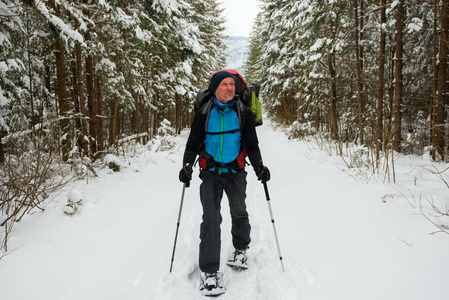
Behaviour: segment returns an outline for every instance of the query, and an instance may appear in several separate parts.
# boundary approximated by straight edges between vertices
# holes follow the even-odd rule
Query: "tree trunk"
[[[88,53],[86,60],[85,68],[86,72],[86,93],[88,110],[89,122],[88,132],[89,134],[90,147],[89,156],[95,159],[97,151],[97,134],[96,130],[97,128],[96,124],[97,118],[97,107],[95,98],[94,83],[94,78],[93,59],[92,53]],[[85,41],[89,43],[91,39],[89,30],[88,29],[84,35]],[[88,11],[87,6],[84,11],[89,18],[90,12]],[[89,0],[83,0],[83,4],[88,4]]]
[[[97,152],[97,143],[96,124],[97,114],[96,110],[95,93],[94,88],[93,59],[92,55],[88,55],[86,62],[86,86],[88,103],[89,117],[90,155],[94,159]]]
[[[363,23],[364,22],[359,22],[358,4],[358,0],[353,1],[354,6],[355,26],[355,42],[356,60],[357,82],[357,92],[358,108],[359,112],[358,117],[359,132],[360,138],[360,144],[363,145],[364,143],[364,120],[365,108],[363,92],[362,66],[362,58],[361,56],[363,52],[362,47],[359,42],[361,38],[360,39]],[[361,0],[361,7],[363,7],[363,0]]]
[[[434,160],[436,159],[435,142],[435,115],[436,115],[435,111],[437,100],[437,91],[438,87],[437,72],[438,72],[437,59],[438,50],[439,46],[438,41],[439,41],[438,36],[438,24],[439,0],[434,0],[434,17],[433,32],[434,36],[433,55],[433,79],[432,102],[430,106],[430,141],[433,146],[431,152],[432,159]]]
[[[66,74],[64,52],[64,47],[61,42],[59,38],[58,33],[55,33],[54,39],[55,59],[56,66],[57,86],[57,103],[60,132],[61,152],[63,156],[63,160],[66,161],[68,160],[68,154],[71,149],[71,140],[69,136],[69,122],[67,116],[69,108],[68,107],[68,100],[67,91]],[[59,15],[59,7],[57,7],[54,0],[51,0],[49,3],[51,7],[55,10],[56,15]]]
[[[132,122],[131,126],[132,130],[132,134],[138,134],[139,132],[138,127],[139,129],[139,108],[138,97],[137,93],[133,93],[133,96],[135,109],[132,114]]]
[[[155,96],[154,106],[156,107],[157,111],[153,112],[152,117],[153,115],[152,122],[152,136],[156,136],[160,124],[161,108],[156,104],[159,103],[159,94],[157,90],[155,90],[154,98]]]
[[[383,104],[384,92],[385,80],[384,76],[385,72],[385,55],[386,39],[386,35],[385,31],[383,27],[386,23],[386,0],[381,0],[380,23],[381,21],[380,28],[381,33],[380,36],[379,63],[379,74],[377,90],[377,95],[378,99],[377,106],[377,112],[376,135],[376,157],[378,161],[382,149],[383,137]]]
[[[102,93],[100,83],[100,78],[97,76],[95,76],[96,105],[97,105],[96,109],[97,113],[96,124],[96,128],[98,147],[98,151],[104,151],[104,142],[103,121],[103,108]]]
[[[395,65],[395,63],[388,64],[388,78],[391,79],[385,82],[388,84],[388,89],[385,94],[388,94],[388,102],[387,116],[384,117],[386,122],[388,119],[388,124],[383,126],[386,130],[385,139],[383,145],[385,148],[387,145],[387,143],[391,143],[393,139],[393,120],[394,98],[394,82],[393,82],[395,70]],[[395,56],[395,52],[394,48],[391,48],[389,58],[390,56],[390,61],[394,62]]]
[[[337,141],[339,140],[338,125],[337,120],[336,97],[336,73],[334,65],[335,55],[332,51],[328,55],[328,67],[330,75],[329,82],[330,87],[329,102],[330,129],[331,133],[332,139]]]
[[[118,103],[117,101],[113,101],[111,102],[110,111],[110,115],[111,117],[109,121],[109,146],[111,146],[115,144],[116,138],[116,123],[118,111]]]
[[[148,133],[148,109],[144,106],[146,105],[142,104],[142,125],[141,132],[144,133]],[[147,144],[148,142],[148,135],[145,135],[142,140],[143,144]]]
[[[329,72],[329,119],[330,117],[329,123],[330,129],[332,140],[339,141],[338,123],[337,121],[338,119],[336,103],[337,102],[336,81],[335,58],[335,54],[332,48],[329,48],[327,55],[327,65]],[[338,27],[338,14],[331,24],[332,40],[336,39],[335,38]]]
[[[448,53],[448,36],[447,36],[449,28],[449,7],[448,9],[449,0],[443,0],[440,18],[441,30],[439,48],[439,62],[437,68],[437,81],[438,79],[437,88],[438,94],[436,99],[435,112],[435,145],[434,145],[437,151],[444,160],[445,154],[445,108],[447,88],[446,89]]]
[[[67,161],[69,152],[71,149],[71,140],[69,136],[69,121],[67,117],[68,111],[68,98],[67,94],[66,73],[65,67],[64,48],[57,35],[55,38],[55,52],[57,75],[57,81],[58,101],[61,135],[61,148],[64,161]]]
[[[115,120],[115,128],[114,130],[115,138],[120,138],[121,136],[121,124],[122,114],[118,105],[119,104],[117,104]]]
[[[79,99],[80,113],[82,118],[81,121],[81,133],[82,131],[81,143],[84,155],[88,155],[88,144],[86,139],[85,139],[88,135],[87,121],[85,120],[86,116],[86,101],[84,91],[84,84],[82,71],[82,67],[81,46],[76,42],[75,49],[76,59],[77,81],[77,91]]]
[[[74,58],[71,63],[72,75],[72,98],[74,103],[74,107],[76,116],[75,121],[75,127],[77,130],[75,134],[76,136],[76,142],[78,146],[80,155],[83,155],[83,146],[84,136],[85,136],[82,132],[82,117],[83,117],[80,110],[79,95],[78,88],[78,82],[76,62],[76,49],[74,53]]]
[[[174,127],[177,134],[180,134],[182,125],[182,116],[181,111],[182,113],[181,95],[177,94],[175,96],[175,122]]]
[[[397,7],[396,26],[396,44],[395,51],[396,55],[395,64],[395,80],[394,103],[394,110],[393,133],[393,147],[395,151],[401,152],[401,139],[402,115],[401,111],[402,107],[403,87],[403,42],[404,8],[404,0],[400,0]]]
[[[74,108],[76,116],[75,123],[76,127],[80,132],[81,130],[80,109],[79,103],[78,86],[78,82],[76,66],[76,53],[74,53],[74,58],[71,62],[72,78],[72,97],[74,104]]]
[[[32,130],[32,137],[34,148],[37,150],[36,132],[35,127],[36,124],[39,123],[39,118],[35,118],[34,98],[33,85],[33,74],[32,67],[31,48],[30,41],[31,35],[27,34],[27,43],[28,61],[28,65],[29,87],[30,99],[31,113],[31,117],[30,115]],[[28,19],[29,18],[28,9],[26,15]],[[27,31],[29,30],[28,28]]]

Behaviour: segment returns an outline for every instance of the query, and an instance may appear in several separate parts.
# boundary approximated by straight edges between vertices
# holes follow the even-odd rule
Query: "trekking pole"
[[[174,243],[172,256],[171,261],[170,272],[171,274],[172,270],[174,259],[175,252],[177,241],[178,234],[180,223],[182,208],[184,199],[185,189],[187,187],[189,187],[189,181],[188,183],[184,183],[182,191],[182,193],[179,211],[176,230],[175,239]]]
[[[267,183],[265,182],[263,182],[265,193],[269,209],[270,215],[274,233],[278,251],[279,254],[279,258],[281,263],[282,271],[285,272],[285,271],[282,258],[279,242],[276,229],[271,205],[270,201],[270,197],[268,192]]]

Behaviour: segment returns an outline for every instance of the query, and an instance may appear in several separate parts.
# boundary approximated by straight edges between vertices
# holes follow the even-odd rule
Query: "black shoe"
[[[200,275],[200,279],[201,281],[199,289],[200,293],[205,296],[217,296],[222,294],[226,291],[225,290],[223,279],[223,274],[219,271],[214,273],[209,273],[201,272]]]
[[[228,258],[227,262],[226,262],[228,266],[239,269],[247,269],[248,267],[247,258],[245,249],[235,249],[235,250]]]

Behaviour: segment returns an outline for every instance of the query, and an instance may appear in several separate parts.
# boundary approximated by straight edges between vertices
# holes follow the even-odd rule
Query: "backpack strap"
[[[245,105],[241,100],[238,100],[236,101],[237,105],[237,112],[239,120],[239,126],[240,130],[242,130],[246,120],[246,115],[245,110],[246,106]]]
[[[213,100],[211,99],[205,104],[204,104],[201,110],[201,113],[204,117],[205,115],[205,131],[207,134],[207,128],[209,120],[211,108],[212,108]]]

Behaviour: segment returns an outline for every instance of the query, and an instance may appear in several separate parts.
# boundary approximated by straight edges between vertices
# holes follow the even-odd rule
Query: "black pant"
[[[229,200],[230,211],[232,222],[232,228],[233,246],[237,249],[246,249],[250,242],[250,231],[251,229],[245,203],[247,182],[246,179],[247,173],[243,171],[231,174],[223,173],[217,176],[213,172],[206,170],[202,170],[199,175],[203,182],[200,186],[200,194],[203,211],[202,222],[200,230],[200,235],[199,264],[201,271],[211,273],[219,270],[221,241],[221,231],[220,226],[222,222],[222,217],[219,209],[215,203],[217,198],[215,193],[218,193],[218,199],[221,203],[224,189]]]

